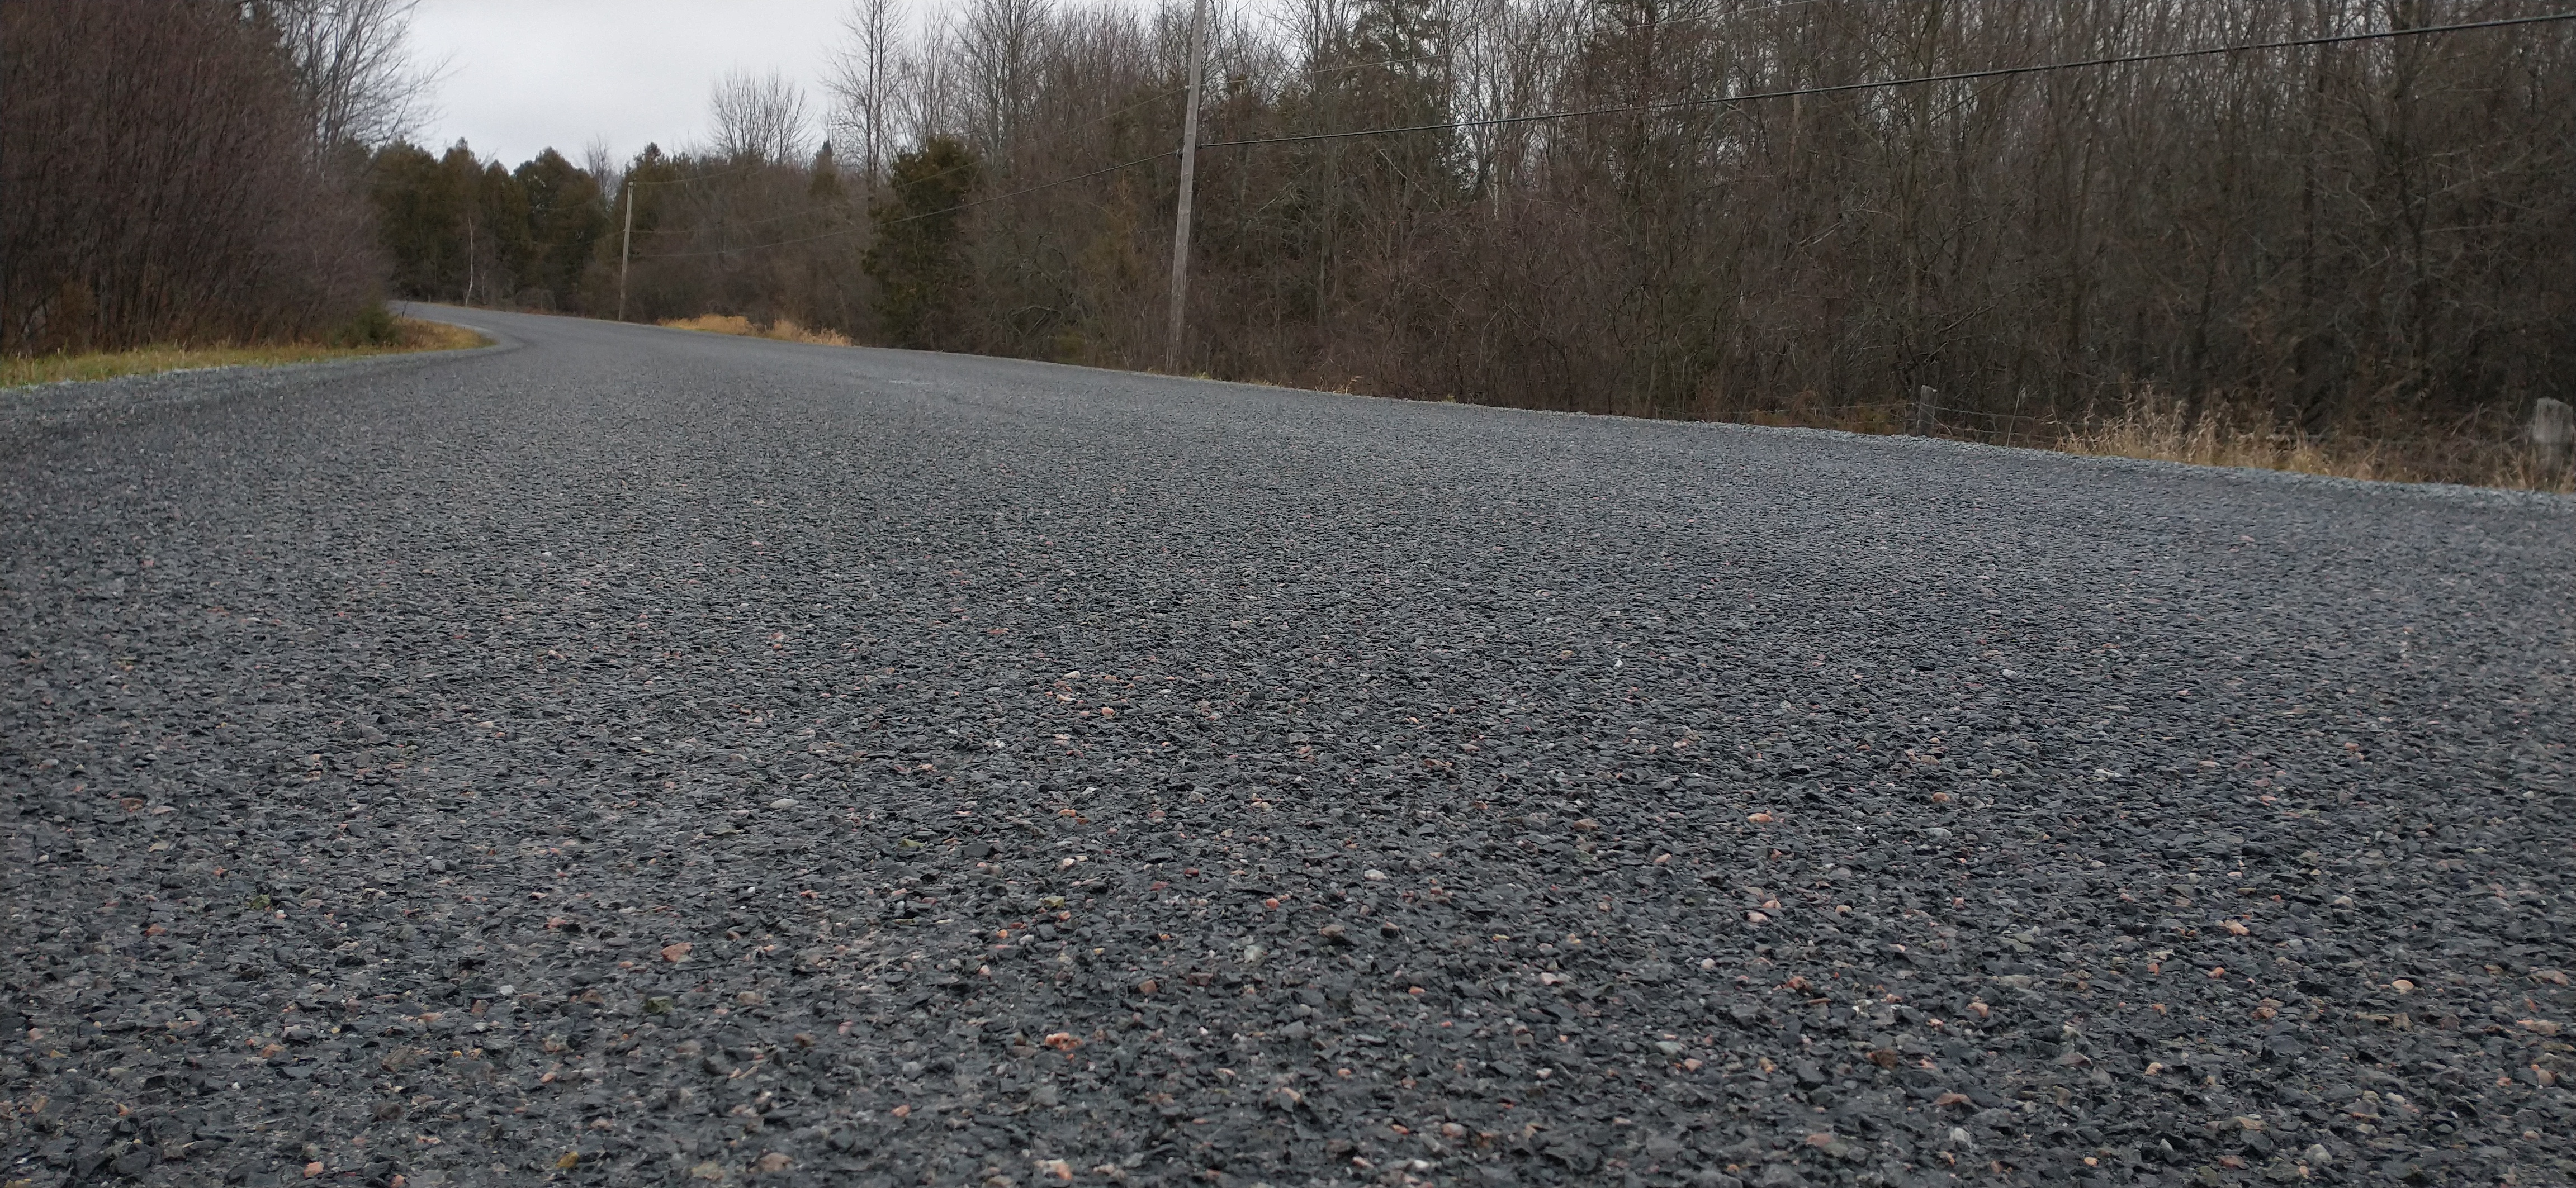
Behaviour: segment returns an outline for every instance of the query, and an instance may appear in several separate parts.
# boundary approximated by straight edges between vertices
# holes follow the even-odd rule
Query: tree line
[[[1583,412],[1897,427],[1928,414],[1950,433],[2039,435],[2143,398],[2316,435],[2498,434],[2544,395],[2568,400],[2576,354],[2576,59],[2565,22],[2387,36],[2547,13],[2546,0],[2294,0],[2251,6],[2174,0],[1219,0],[1211,23],[1183,369],[1232,378]],[[1045,0],[969,0],[907,16],[895,0],[856,0],[818,98],[773,75],[733,75],[717,88],[700,144],[576,163],[551,150],[516,166],[382,136],[354,169],[382,274],[398,294],[653,320],[717,313],[828,328],[862,341],[1138,368],[1161,366],[1190,10],[1186,0],[1140,9]]]
[[[378,333],[383,329],[378,248],[355,184],[369,145],[408,128],[422,84],[402,41],[411,0],[4,0],[0,10],[0,352],[23,354],[122,348],[152,343],[237,342]]]
[[[2576,347],[2576,94],[2569,27],[2544,23],[1843,90],[1846,84],[2395,32],[2544,14],[2541,0],[2302,0],[2261,6],[2127,0],[1281,0],[1217,6],[1203,116],[1185,369],[1228,377],[1573,411],[1727,419],[1815,412],[1860,425],[1913,419],[1928,390],[1948,431],[1996,434],[2079,419],[2146,393],[2312,433],[2390,436],[2505,425],[2542,396],[2568,397]],[[706,150],[631,160],[568,231],[521,219],[489,243],[497,276],[598,313],[612,308],[621,194],[636,199],[628,317],[728,312],[830,327],[868,341],[1129,367],[1159,367],[1189,19],[1182,2],[1147,11],[1024,0],[978,0],[907,22],[891,0],[859,0],[834,58],[819,150],[806,137],[805,98],[774,77],[728,80]],[[484,165],[498,221],[520,204]],[[578,281],[564,255],[587,244],[592,265]]]
[[[1908,415],[1927,386],[1961,430],[2075,419],[2148,390],[2257,414],[2306,432],[2399,435],[2518,415],[2538,395],[2567,398],[2576,339],[2576,95],[2569,26],[2545,24],[1739,101],[1728,97],[2534,16],[2556,7],[2536,0],[2303,0],[2250,6],[2149,0],[1300,0],[1221,9],[1201,136],[1201,154],[1186,367],[1226,376],[1587,412],[1726,419],[1808,408]],[[1176,141],[1186,42],[1182,5],[1142,15],[1021,0],[979,0],[882,54],[861,4],[839,78],[844,141],[861,132],[896,173],[950,140],[977,163],[983,198],[1157,153]],[[1156,364],[1175,165],[1165,161],[976,207],[957,223],[952,298],[929,345],[1126,366]],[[1391,126],[1429,130],[1337,139],[1292,139]],[[1478,125],[1560,111],[1598,115]]]

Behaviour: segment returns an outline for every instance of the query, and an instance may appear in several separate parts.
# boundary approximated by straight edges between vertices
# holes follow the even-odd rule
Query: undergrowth
[[[2118,410],[2071,423],[2053,417],[1940,409],[1934,435],[1963,440],[2055,450],[2078,455],[2113,456],[2211,466],[2252,468],[2375,481],[2430,482],[2576,493],[2576,471],[2544,471],[2515,427],[2495,420],[2451,427],[2379,427],[2384,430],[2317,433],[2222,409],[2195,412],[2182,401],[2152,389],[2139,389]],[[1804,391],[1777,409],[1736,410],[1717,418],[1778,427],[1809,427],[1878,435],[1906,434],[1913,428],[1910,408],[1885,405],[1831,405]],[[836,346],[853,345],[846,336],[830,330],[810,330],[785,317],[764,326],[739,315],[708,315],[660,322],[670,328]],[[1357,376],[1325,390],[1366,395],[1366,380]],[[1242,382],[1283,386],[1256,378]]]
[[[2200,465],[2253,468],[2365,480],[2423,483],[2428,482],[2570,492],[2570,473],[2545,473],[2536,465],[2534,452],[2507,426],[2499,424],[2448,428],[2400,427],[2390,432],[2313,433],[2245,413],[2206,410],[2195,416],[2178,400],[2148,392],[2133,399],[2118,411],[2064,431],[2046,445],[2072,453],[2169,461]]]
[[[490,341],[474,331],[443,323],[389,316],[381,319],[371,318],[330,336],[329,341],[207,346],[160,345],[120,351],[0,357],[0,389],[59,382],[97,381],[127,376],[222,367],[270,366],[411,352],[474,348]]]
[[[836,331],[819,328],[809,329],[788,318],[779,318],[763,327],[742,316],[708,314],[686,319],[665,319],[659,323],[662,327],[801,343],[845,347],[854,345],[849,338]]]
[[[2054,417],[1941,409],[1934,436],[2095,456],[2121,457],[2209,466],[2251,468],[2374,481],[2453,484],[2576,493],[2576,472],[2544,470],[2519,427],[2495,416],[2456,426],[2391,425],[2322,433],[2306,431],[2225,405],[2193,411],[2182,400],[2144,389],[2114,410],[2071,423]],[[1879,435],[1909,433],[1909,410],[1901,406],[1820,407],[1803,393],[1780,408],[1741,411],[1720,419],[1779,427],[1809,427]]]

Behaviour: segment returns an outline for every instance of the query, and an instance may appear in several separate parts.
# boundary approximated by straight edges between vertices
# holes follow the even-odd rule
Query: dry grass
[[[201,347],[157,346],[125,351],[0,358],[0,389],[67,381],[94,381],[128,376],[222,367],[269,366],[436,350],[464,349],[487,345],[489,340],[467,328],[407,318],[396,318],[393,341],[377,345],[349,347],[307,343]]]
[[[685,319],[664,319],[658,324],[666,328],[745,336],[759,336],[760,332],[748,319],[737,315],[722,315],[709,314]]]
[[[2216,413],[2191,419],[2180,401],[2147,392],[2130,401],[2121,412],[2067,432],[2053,446],[2071,453],[2161,460],[2200,465],[2257,468],[2354,479],[2401,482],[2442,482],[2506,488],[2571,491],[2570,474],[2542,475],[2529,448],[2501,428],[2385,438],[2355,434],[2320,436],[2261,420]]]
[[[2226,409],[2193,417],[2182,401],[2141,388],[2117,412],[2070,424],[2051,415],[1992,414],[1943,409],[1936,435],[1959,440],[2057,450],[2073,454],[2158,460],[2194,465],[2253,468],[2376,481],[2455,484],[2576,494],[2576,468],[2543,474],[2520,426],[2495,416],[2452,428],[2412,427],[2392,433],[2313,434]],[[1720,419],[1777,427],[1808,427],[1877,435],[1908,434],[1907,409],[1899,405],[1825,406],[1810,393],[1801,393],[1776,409],[1730,410]]]
[[[763,327],[742,316],[708,314],[686,319],[666,319],[658,324],[669,328],[761,338],[818,345],[846,347],[853,345],[852,341],[840,333],[826,329],[808,329],[788,318],[781,318]]]

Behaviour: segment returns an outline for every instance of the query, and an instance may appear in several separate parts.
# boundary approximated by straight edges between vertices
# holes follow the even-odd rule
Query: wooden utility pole
[[[2529,434],[2534,448],[2536,472],[2545,485],[2553,485],[2568,465],[2572,440],[2576,440],[2576,412],[2567,403],[2544,397],[2537,400]]]
[[[621,260],[617,320],[624,321],[626,310],[627,277],[631,259],[631,244],[636,185],[630,176],[625,187],[625,202],[624,225],[621,248]]]
[[[1176,374],[1181,370],[1195,174],[1195,153],[1206,47],[1207,0],[1194,0],[1190,35],[1188,79],[1180,154],[1180,169],[1165,369]]]

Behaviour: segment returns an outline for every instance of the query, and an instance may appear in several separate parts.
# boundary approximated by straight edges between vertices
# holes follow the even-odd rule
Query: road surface
[[[501,340],[476,353],[43,389],[0,402],[0,588],[10,820],[1,1048],[7,1183],[1133,1185],[2390,1182],[2563,1182],[2571,1153],[2570,626],[2576,514],[2564,499],[2313,480],[1838,434],[1584,418],[1285,391],[974,358],[805,346],[550,318],[450,311]]]

